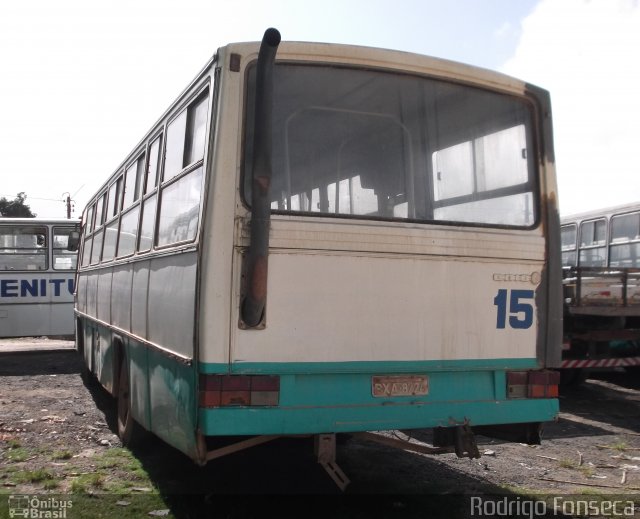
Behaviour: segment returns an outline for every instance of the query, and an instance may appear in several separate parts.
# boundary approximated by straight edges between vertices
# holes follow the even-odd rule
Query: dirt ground
[[[160,496],[160,512],[175,517],[199,517],[197,511],[219,496],[232,496],[230,502],[246,511],[246,502],[241,496],[327,496],[354,499],[341,507],[336,517],[426,517],[424,511],[438,502],[423,496],[455,496],[461,494],[508,494],[512,496],[539,495],[626,496],[640,502],[640,379],[629,373],[598,374],[580,386],[565,388],[560,398],[561,412],[558,422],[546,424],[542,446],[530,446],[477,436],[481,459],[459,459],[453,454],[429,456],[402,451],[357,439],[348,439],[338,446],[338,464],[352,481],[343,495],[315,461],[309,439],[281,439],[198,467],[182,455],[152,437],[132,454],[121,448],[115,425],[113,400],[99,388],[85,386],[80,375],[81,364],[74,350],[0,354],[0,495],[29,494],[112,494],[128,496],[151,494]],[[286,502],[309,512],[314,501],[294,497]],[[367,500],[369,513],[362,516],[363,496],[378,496],[385,504],[372,506],[377,501]],[[228,513],[224,517],[238,517],[244,514]]]

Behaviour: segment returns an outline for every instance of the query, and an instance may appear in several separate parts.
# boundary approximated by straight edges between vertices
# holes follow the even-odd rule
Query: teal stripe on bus
[[[454,425],[469,420],[472,425],[508,423],[541,422],[553,420],[558,412],[558,399],[507,399],[506,375],[507,369],[523,369],[536,367],[535,359],[504,359],[500,361],[473,361],[425,362],[402,363],[390,362],[297,364],[268,363],[259,365],[248,372],[276,373],[280,376],[279,405],[268,407],[199,408],[199,423],[205,435],[243,434],[306,434],[323,432],[347,432],[404,428],[425,428]],[[424,395],[374,397],[372,390],[372,374],[392,374],[400,372],[426,375],[428,382],[428,394]],[[205,370],[224,365],[200,365],[201,374]],[[500,368],[490,369],[486,366],[500,364]]]
[[[223,373],[246,374],[267,374],[356,373],[409,373],[427,371],[467,371],[490,370],[516,370],[537,369],[541,367],[535,358],[502,358],[496,359],[431,360],[421,361],[364,361],[342,362],[246,362],[220,363],[199,362],[199,372],[203,374],[218,374]]]

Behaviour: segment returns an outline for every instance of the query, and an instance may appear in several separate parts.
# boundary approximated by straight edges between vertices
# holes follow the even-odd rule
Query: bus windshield
[[[454,222],[525,227],[534,225],[537,218],[531,107],[521,99],[477,88],[425,77],[342,67],[290,64],[276,64],[274,75],[272,211],[277,212],[302,212],[367,218]],[[253,127],[253,101],[255,94],[255,70],[254,66],[250,72],[245,148],[245,201],[250,202]]]

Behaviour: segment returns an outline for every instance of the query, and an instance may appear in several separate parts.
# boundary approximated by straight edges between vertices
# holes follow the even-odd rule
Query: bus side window
[[[629,214],[612,216],[611,225],[610,256],[610,266],[620,267],[635,268],[640,267],[640,226],[640,213],[633,213]]]
[[[149,148],[149,153],[147,169],[144,182],[141,223],[140,224],[138,248],[138,252],[145,252],[151,249],[153,243],[153,239],[156,215],[157,196],[156,190],[159,177],[162,143],[162,134],[154,139]]]
[[[143,153],[127,168],[124,191],[123,208],[118,235],[117,257],[122,257],[130,255],[134,253],[138,230],[139,201],[141,193],[140,190],[143,180],[146,156],[146,153]]]
[[[0,226],[0,269],[5,270],[47,270],[47,249],[48,245],[47,234],[47,228],[43,227],[24,227],[16,225]]]
[[[586,266],[597,267],[606,266],[606,223],[603,218],[598,220],[593,220],[582,223],[580,229],[580,255],[579,262],[581,266]]]
[[[561,226],[561,236],[562,258],[562,264],[565,266],[576,266],[576,248],[577,228],[575,224]]]
[[[71,232],[73,231],[73,228],[69,228],[53,227],[53,242],[52,246],[53,268],[55,270],[75,270],[77,258],[75,251],[68,250],[68,246]]]
[[[201,194],[204,172],[203,163],[206,131],[207,127],[208,91],[205,91],[168,125],[163,182],[160,188],[160,196],[157,240],[156,245],[163,246],[181,242],[193,241],[196,237],[199,220]]]
[[[104,234],[104,229],[102,228],[105,219],[106,201],[107,194],[103,193],[98,199],[96,203],[95,218],[95,232],[93,237],[93,241],[90,262],[92,264],[96,264],[100,262],[102,253],[102,249]]]

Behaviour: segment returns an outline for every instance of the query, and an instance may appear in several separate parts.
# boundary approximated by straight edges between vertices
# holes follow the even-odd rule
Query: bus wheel
[[[130,385],[128,363],[125,358],[120,364],[120,369],[117,400],[117,418],[118,434],[124,446],[132,447],[139,443],[144,434],[144,430],[134,419],[131,412]]]

